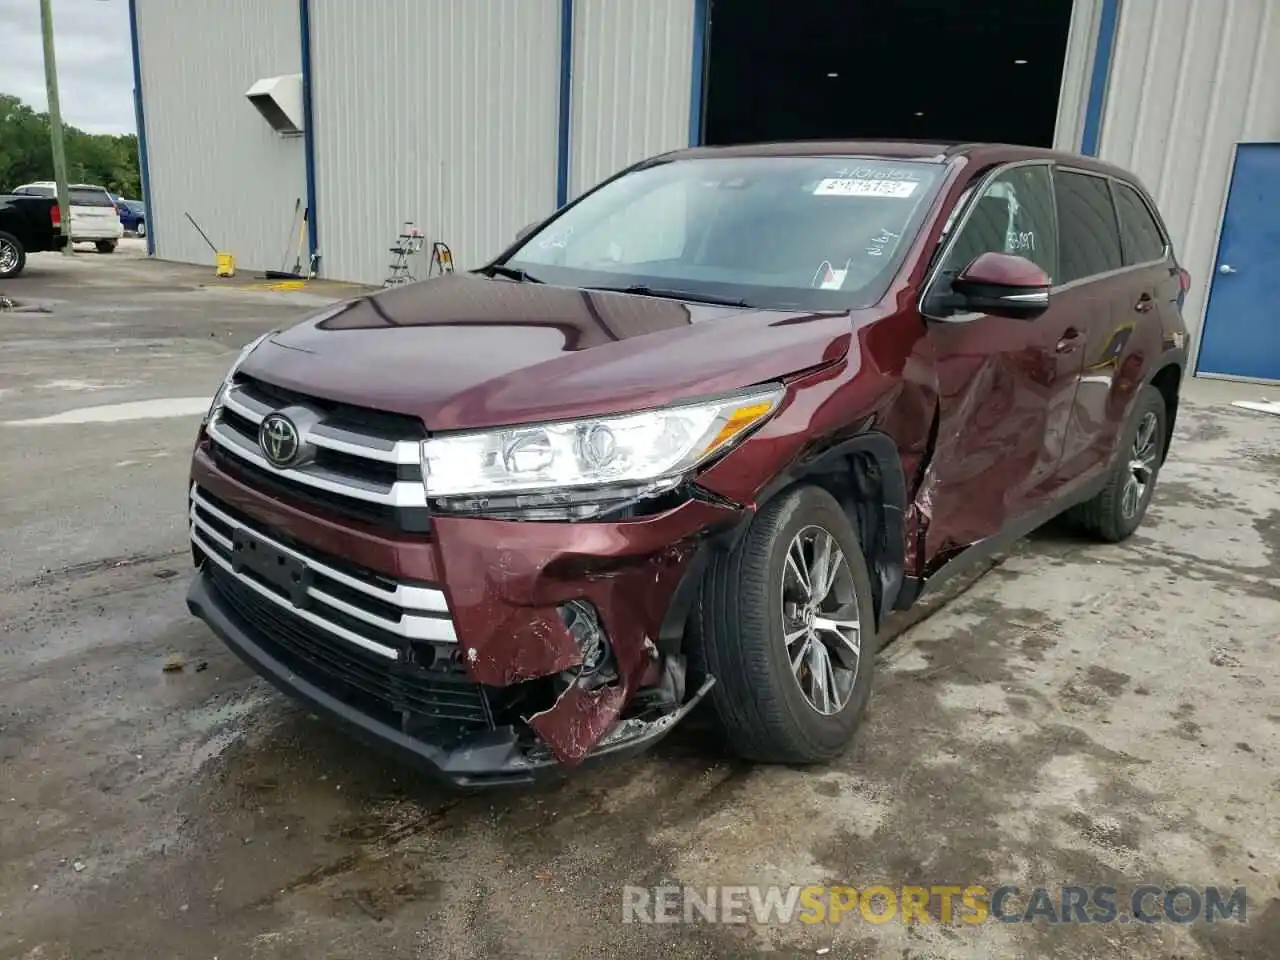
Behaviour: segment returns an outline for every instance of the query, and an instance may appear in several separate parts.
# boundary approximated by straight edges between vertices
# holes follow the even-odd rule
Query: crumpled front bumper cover
[[[529,783],[543,775],[553,775],[566,769],[552,753],[520,739],[512,726],[479,732],[450,750],[420,739],[356,709],[301,676],[277,659],[253,628],[222,601],[203,568],[196,573],[187,596],[189,611],[205,622],[224,643],[249,666],[283,692],[305,704],[356,737],[407,762],[456,787],[472,788]],[[621,757],[644,751],[661,739],[701,701],[715,681],[709,677],[676,709],[652,721],[623,720],[604,735],[584,757],[584,764],[608,757]]]

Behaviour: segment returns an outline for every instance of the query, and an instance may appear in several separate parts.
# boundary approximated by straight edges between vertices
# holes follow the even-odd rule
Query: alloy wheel
[[[0,274],[6,273],[16,268],[19,256],[17,247],[10,241],[0,239]]]
[[[784,641],[794,678],[810,707],[823,716],[839,713],[850,699],[861,662],[861,637],[855,581],[850,566],[835,538],[824,528],[811,524],[797,533],[788,547],[781,587],[781,603],[784,631]]]
[[[1121,512],[1126,521],[1136,516],[1152,485],[1157,465],[1158,447],[1158,418],[1154,412],[1147,411],[1139,423],[1130,454],[1128,474],[1121,498]]]

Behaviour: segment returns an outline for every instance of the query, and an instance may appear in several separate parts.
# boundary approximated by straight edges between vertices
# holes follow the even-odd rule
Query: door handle
[[[1079,344],[1080,334],[1079,330],[1073,327],[1069,327],[1062,334],[1055,347],[1055,351],[1060,354],[1064,354],[1069,353],[1075,350]]]
[[[1225,275],[1233,274],[1237,272],[1236,268],[1224,263],[1219,268],[1219,273]]]

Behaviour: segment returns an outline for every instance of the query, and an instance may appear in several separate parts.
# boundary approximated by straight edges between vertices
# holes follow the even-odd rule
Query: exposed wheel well
[[[1180,386],[1182,375],[1182,369],[1177,363],[1170,363],[1160,369],[1151,380],[1151,384],[1160,392],[1164,400],[1167,413],[1166,432],[1162,452],[1162,460],[1167,456],[1173,436],[1179,399]]]
[[[856,528],[871,580],[878,626],[897,601],[904,582],[906,488],[895,442],[883,433],[864,433],[793,467],[759,495],[754,516],[703,545],[682,578],[660,627],[658,643],[663,652],[676,653],[685,645],[685,635],[693,619],[690,614],[713,551],[733,549],[765,504],[800,485],[819,485],[834,496]]]
[[[768,499],[781,495],[799,485],[810,484],[820,486],[834,496],[855,526],[871,578],[877,620],[881,621],[896,601],[903,582],[905,555],[905,487],[896,447],[888,437],[878,434],[862,436],[823,455],[794,472]]]

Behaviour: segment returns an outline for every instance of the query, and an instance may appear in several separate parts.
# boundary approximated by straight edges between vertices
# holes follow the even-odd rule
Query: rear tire
[[[26,260],[26,252],[21,242],[13,235],[4,231],[0,231],[0,279],[8,279],[16,276],[21,273],[25,266]]]
[[[113,240],[99,240],[94,243],[99,254],[110,254],[114,252],[117,246],[117,241]]]
[[[871,584],[856,530],[835,499],[820,487],[804,486],[770,501],[731,553],[715,555],[704,578],[690,638],[692,666],[717,678],[708,698],[730,748],[744,758],[764,762],[802,764],[829,761],[847,749],[870,695],[877,643]],[[836,562],[824,564],[822,553],[825,543]]]
[[[136,225],[135,230],[135,235],[140,238],[144,238],[146,235],[146,226],[145,221],[140,220]]]
[[[1162,393],[1148,384],[1142,388],[1129,421],[1122,435],[1117,459],[1105,486],[1099,494],[1068,512],[1067,519],[1088,534],[1105,542],[1118,543],[1130,537],[1141,524],[1153,495],[1166,444],[1167,412]]]

